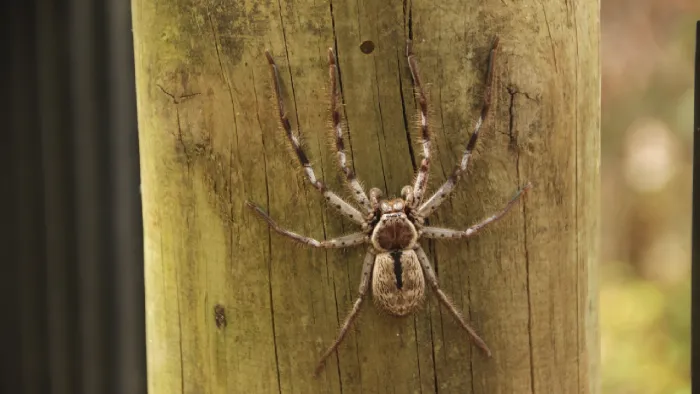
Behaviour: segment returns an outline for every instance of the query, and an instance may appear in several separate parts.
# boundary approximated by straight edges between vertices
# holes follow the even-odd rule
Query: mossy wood
[[[597,265],[599,229],[599,165],[600,75],[598,2],[431,0],[395,1],[262,1],[132,0],[145,235],[148,383],[150,394],[201,393],[598,393]],[[490,43],[500,35],[494,104],[466,178],[430,222],[462,230],[502,207],[527,180],[534,186],[521,203],[502,220],[469,241],[423,243],[437,269],[442,286],[489,345],[494,357],[487,360],[430,291],[425,307],[412,317],[399,319],[382,314],[368,301],[353,329],[318,380],[311,376],[319,357],[335,336],[356,295],[365,248],[323,251],[295,245],[272,232],[243,205],[247,198],[261,205],[284,226],[322,240],[357,228],[324,205],[323,198],[305,181],[278,126],[264,50],[269,49],[280,66],[290,118],[300,132],[317,174],[332,188],[344,192],[329,136],[327,47],[336,47],[347,123],[346,144],[359,178],[369,187],[376,186],[393,196],[412,180],[414,167],[420,161],[415,122],[415,103],[403,45],[409,33],[429,92],[434,149],[430,191],[443,182],[460,157],[479,111]]]

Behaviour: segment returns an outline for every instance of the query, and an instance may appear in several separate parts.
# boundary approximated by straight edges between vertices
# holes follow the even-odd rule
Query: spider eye
[[[383,202],[382,202],[381,206],[381,210],[385,212],[389,211],[390,210],[390,206],[387,203]]]
[[[395,211],[399,211],[403,209],[403,204],[402,202],[398,202],[394,204],[394,209]]]

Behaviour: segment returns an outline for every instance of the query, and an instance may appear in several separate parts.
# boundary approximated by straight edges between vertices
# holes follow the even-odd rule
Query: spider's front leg
[[[339,166],[345,175],[346,182],[351,190],[354,198],[361,207],[368,213],[372,211],[369,200],[362,185],[354,172],[348,165],[344,147],[343,134],[343,126],[341,120],[340,106],[338,100],[337,64],[335,55],[331,47],[328,52],[330,88],[330,107],[333,131],[335,140],[336,152]]]
[[[302,148],[299,139],[293,134],[291,124],[287,115],[282,97],[279,70],[271,54],[266,51],[265,54],[271,69],[274,89],[278,110],[279,121],[296,155],[299,162],[304,169],[305,174],[310,183],[323,195],[328,203],[354,222],[366,228],[367,224],[363,215],[354,207],[333,192],[327,189],[324,183],[317,179],[306,154]]]
[[[419,107],[420,117],[420,133],[423,150],[423,158],[416,175],[413,189],[411,207],[418,207],[422,201],[426,190],[429,174],[431,155],[431,147],[430,132],[428,120],[428,107],[427,98],[422,85],[415,56],[412,49],[412,42],[408,39],[406,47],[406,54],[412,78],[415,88],[415,96]]]
[[[464,231],[445,228],[433,227],[423,227],[421,230],[421,236],[425,238],[434,239],[454,239],[467,238],[477,233],[489,224],[501,219],[520,199],[532,186],[530,182],[526,186],[519,190],[516,194],[506,205],[502,210],[496,213],[477,224],[470,227]]]
[[[460,324],[468,333],[479,348],[483,350],[488,357],[491,357],[491,352],[485,342],[476,332],[464,319],[459,311],[453,303],[440,288],[438,282],[434,269],[433,269],[427,256],[422,247],[418,246],[416,250],[417,255],[423,269],[426,280],[431,286],[435,292],[440,302],[447,307],[453,316],[457,319]]]
[[[310,237],[304,236],[286,229],[282,227],[278,224],[258,206],[249,201],[246,201],[246,205],[250,208],[270,226],[273,230],[282,235],[292,239],[300,243],[319,248],[344,248],[358,245],[369,242],[369,238],[365,233],[359,232],[332,239],[320,241]]]
[[[417,216],[425,218],[432,214],[449,195],[453,190],[460,178],[462,173],[466,170],[479,136],[480,129],[488,115],[491,104],[494,81],[494,76],[495,60],[499,42],[498,36],[494,41],[490,53],[488,69],[486,79],[486,89],[484,94],[482,107],[480,115],[476,122],[473,132],[468,142],[460,162],[455,168],[444,184],[424,203],[418,209]]]

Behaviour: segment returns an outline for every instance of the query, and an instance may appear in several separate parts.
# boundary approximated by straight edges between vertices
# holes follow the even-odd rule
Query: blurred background
[[[0,19],[1,36],[12,40],[0,63],[3,87],[12,93],[0,95],[11,132],[4,134],[0,166],[13,192],[0,194],[3,229],[2,260],[22,263],[0,265],[0,306],[5,324],[0,325],[0,393],[15,393],[18,386],[25,393],[145,393],[142,256],[138,168],[129,2],[121,0],[94,1],[74,0],[68,3],[45,1],[39,9],[30,2],[12,1],[3,4]],[[690,390],[690,292],[693,88],[695,22],[700,19],[699,0],[601,0],[602,45],[602,183],[603,203],[600,311],[603,394],[689,394]],[[39,290],[23,287],[23,283],[37,282]],[[69,139],[57,137],[68,132]]]
[[[603,394],[690,394],[691,224],[695,25],[700,18],[700,3],[696,0],[601,0],[602,114],[602,243],[600,311]]]

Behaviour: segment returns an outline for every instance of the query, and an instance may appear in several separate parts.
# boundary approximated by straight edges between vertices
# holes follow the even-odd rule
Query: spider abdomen
[[[391,252],[381,253],[376,256],[373,270],[372,283],[373,300],[377,306],[395,316],[404,316],[409,314],[419,307],[424,298],[425,282],[420,263],[414,250],[397,250]]]

